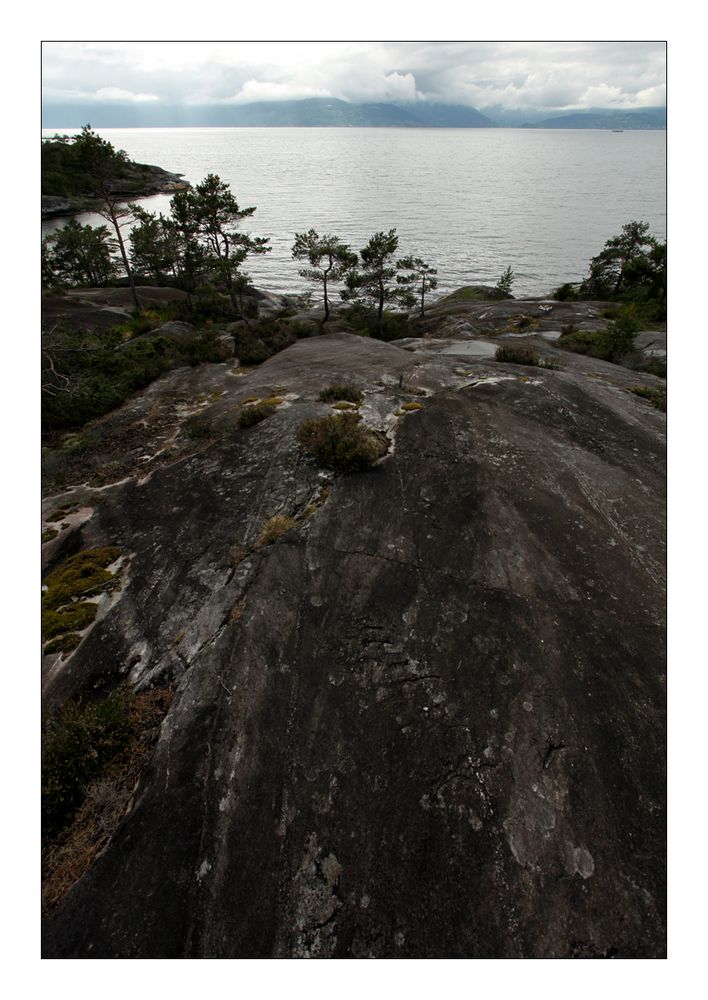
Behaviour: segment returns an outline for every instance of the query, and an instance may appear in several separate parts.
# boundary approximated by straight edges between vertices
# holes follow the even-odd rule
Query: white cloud
[[[595,106],[636,107],[664,103],[666,45],[658,42],[405,42],[364,43],[290,42],[229,43],[174,42],[78,43],[58,42],[43,44],[43,77],[46,101],[66,98],[69,93],[92,94],[96,100],[161,101],[167,104],[244,103],[251,100],[330,96],[352,101],[438,101],[488,107],[563,109]]]
[[[117,87],[102,87],[91,95],[94,100],[101,101],[135,102],[139,103],[159,100],[158,96],[153,94],[136,93]]]

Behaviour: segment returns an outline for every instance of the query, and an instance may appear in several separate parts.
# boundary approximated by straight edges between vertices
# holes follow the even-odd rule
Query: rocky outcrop
[[[173,372],[102,421],[98,450],[72,488],[43,502],[47,518],[58,507],[69,512],[44,551],[49,568],[84,548],[112,545],[126,555],[121,584],[71,654],[44,657],[44,711],[127,680],[135,690],[174,684],[175,695],[127,813],[104,852],[46,918],[43,939],[44,957],[651,957],[665,952],[664,603],[664,417],[630,392],[634,374],[597,360],[565,355],[562,370],[542,370],[382,343],[340,333],[300,341],[249,373],[224,364]],[[336,476],[318,468],[296,446],[296,429],[304,419],[333,411],[317,399],[321,388],[344,380],[363,390],[362,419],[387,437],[388,453],[370,472]],[[271,416],[247,430],[237,425],[243,399],[275,397]],[[262,528],[277,514],[290,527],[269,543]],[[197,414],[209,424],[203,437],[185,433]]]
[[[141,164],[130,164],[125,170],[124,175],[109,183],[109,189],[118,201],[129,201],[159,193],[171,193],[191,188],[190,183],[184,180],[184,175],[168,171],[158,166]],[[99,196],[87,193],[75,196],[64,196],[45,194],[41,196],[41,214],[43,219],[72,215],[94,210]]]

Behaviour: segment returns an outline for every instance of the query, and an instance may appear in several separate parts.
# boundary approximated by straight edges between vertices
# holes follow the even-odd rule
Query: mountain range
[[[94,128],[149,127],[405,127],[489,128],[506,127],[589,129],[666,129],[666,108],[649,108],[638,111],[595,109],[570,114],[541,112],[511,112],[495,108],[494,118],[468,106],[439,103],[418,102],[405,104],[379,103],[355,103],[332,98],[310,98],[301,100],[264,101],[238,105],[165,105],[161,103],[122,104],[114,103],[51,103],[43,108],[43,128],[78,128],[89,121]]]

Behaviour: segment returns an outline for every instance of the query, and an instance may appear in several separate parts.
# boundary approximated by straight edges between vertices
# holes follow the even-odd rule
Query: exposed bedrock
[[[105,851],[45,920],[44,957],[652,957],[665,952],[664,591],[664,416],[625,390],[622,370],[594,361],[596,372],[540,370],[485,362],[461,370],[459,358],[414,355],[393,346],[338,333],[299,342],[242,379],[220,364],[208,369],[224,393],[207,410],[218,433],[193,452],[103,490],[100,504],[70,532],[57,557],[91,545],[114,544],[129,556],[122,588],[69,657],[47,657],[44,685],[47,712],[78,694],[128,678],[135,688],[174,681],[177,691],[129,811]],[[294,431],[304,418],[332,411],[316,399],[321,387],[345,378],[364,389],[363,418],[390,438],[390,453],[369,473],[326,475],[298,450]],[[228,423],[230,410],[244,395],[262,396],[276,387],[285,402],[264,422],[245,430]],[[276,513],[293,518],[293,527],[270,545],[260,542],[263,523]],[[401,416],[401,403],[412,398],[423,407]]]

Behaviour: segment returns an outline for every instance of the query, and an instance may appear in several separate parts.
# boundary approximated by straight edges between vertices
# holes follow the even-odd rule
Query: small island
[[[42,194],[41,207],[43,219],[58,217],[94,210],[101,197],[87,170],[82,158],[82,149],[73,136],[56,135],[42,142]],[[168,171],[158,166],[138,163],[129,159],[123,151],[116,151],[116,169],[110,183],[110,189],[117,201],[127,201],[160,193],[173,193],[190,187],[181,174]]]

